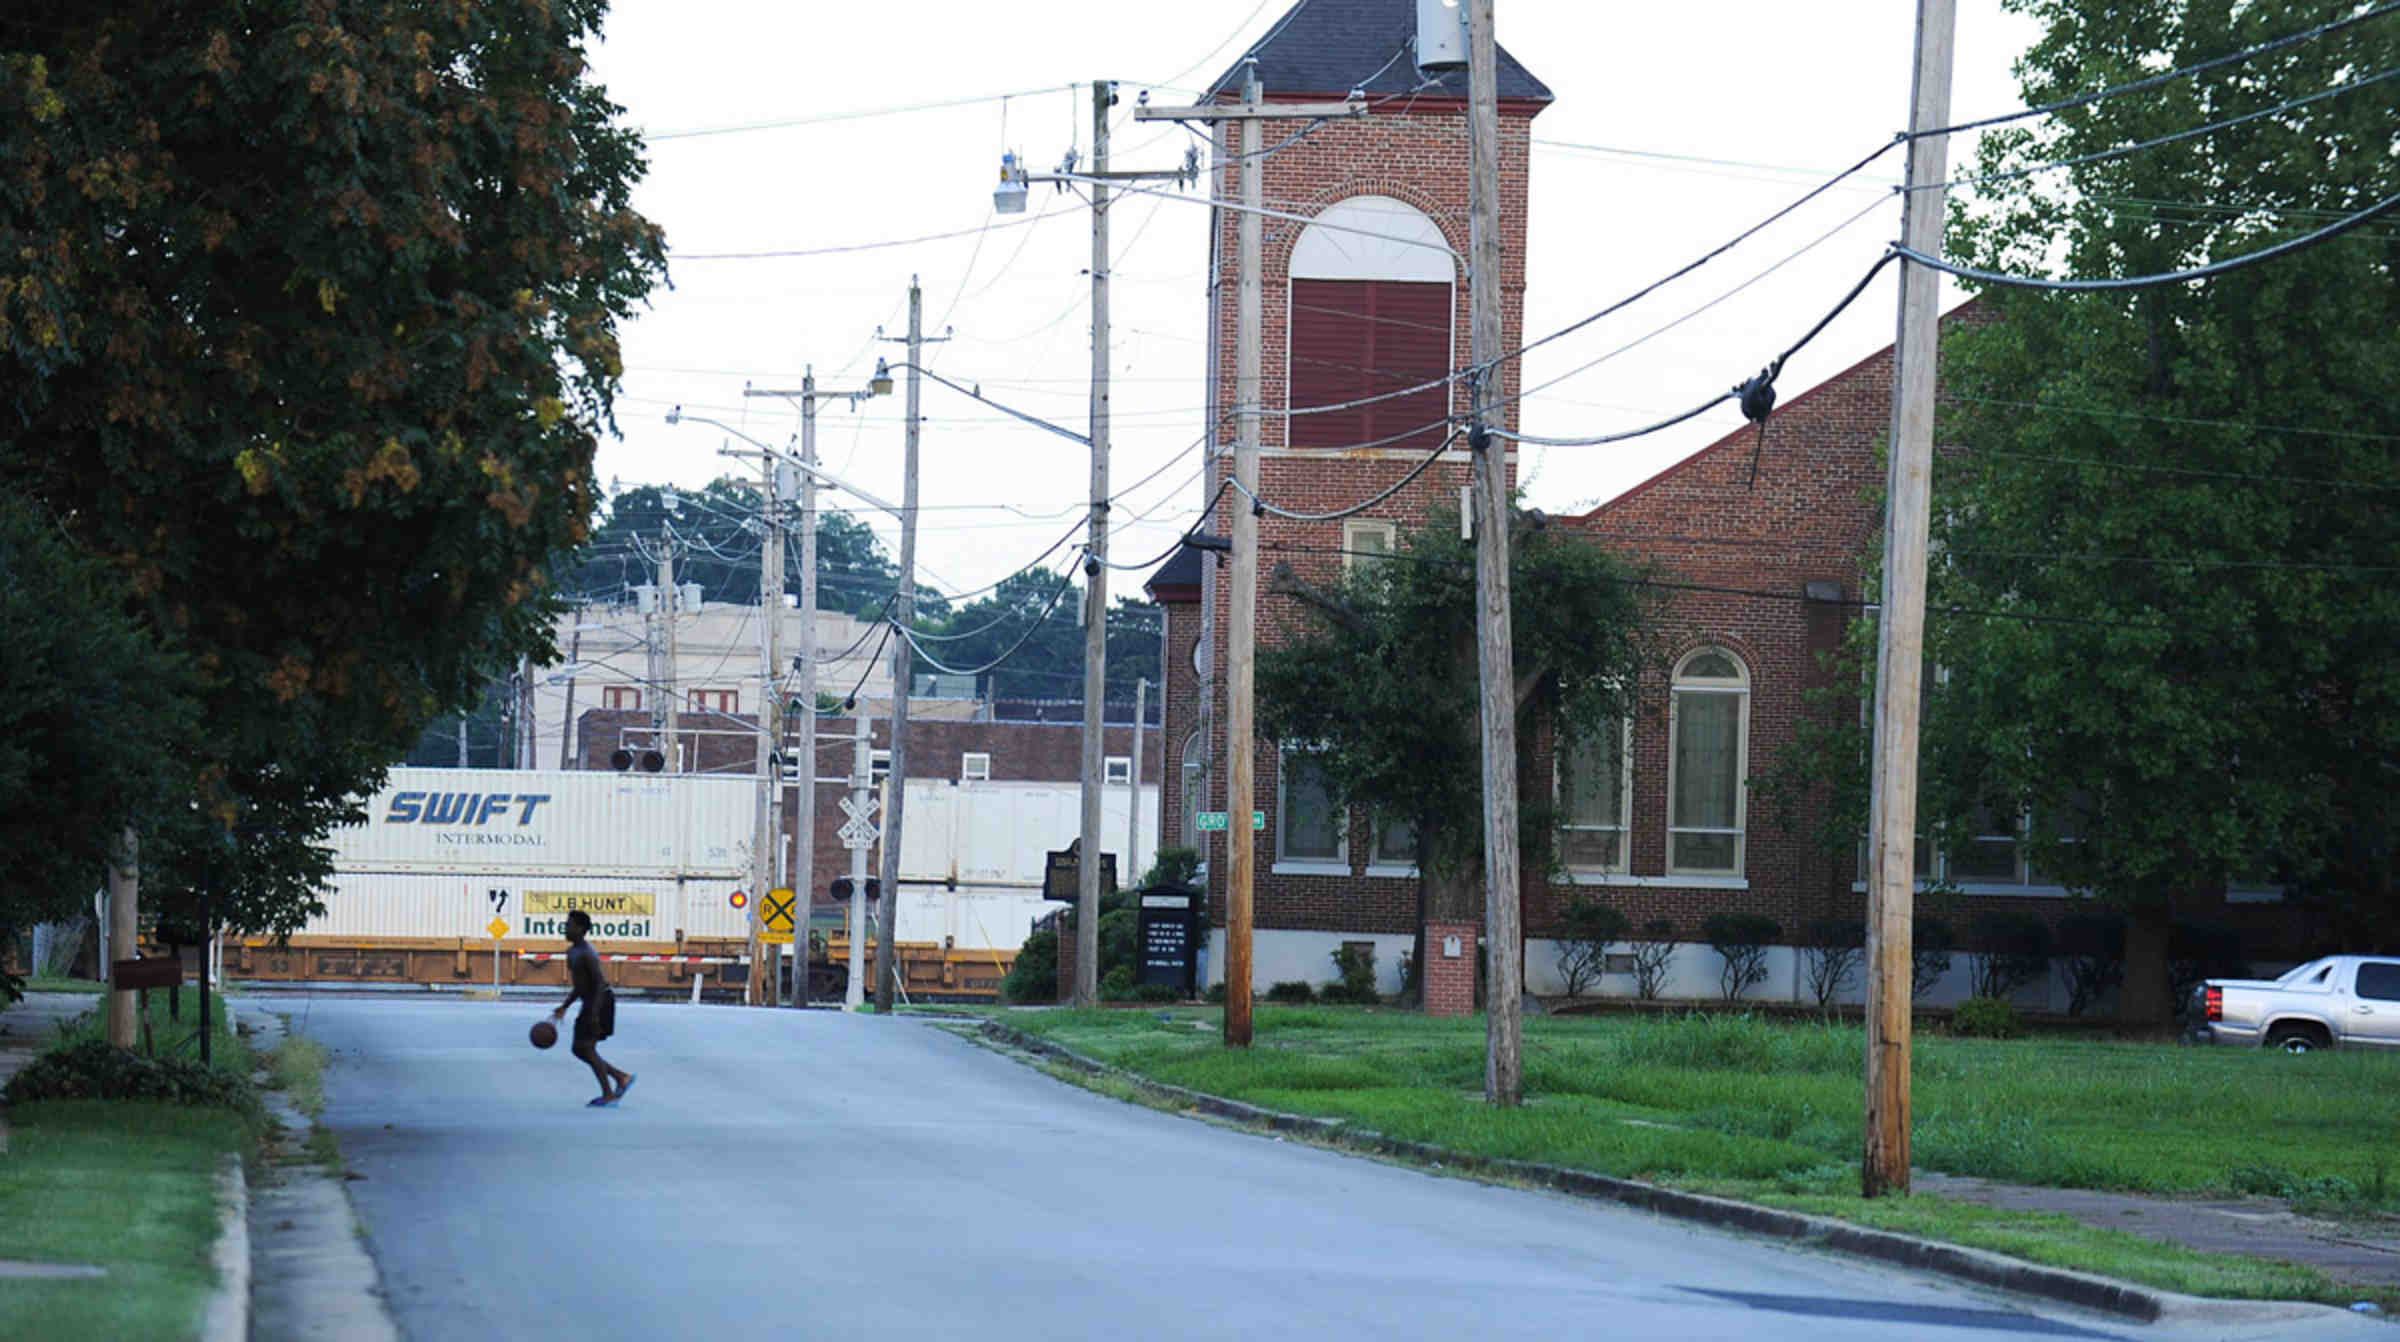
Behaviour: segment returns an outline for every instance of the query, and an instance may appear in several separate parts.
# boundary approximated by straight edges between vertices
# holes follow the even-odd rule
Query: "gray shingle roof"
[[[1416,31],[1416,0],[1299,0],[1248,54],[1258,57],[1260,79],[1268,95],[1305,94],[1338,98],[1359,87],[1371,96],[1409,93],[1420,83],[1409,48]],[[1503,49],[1498,54],[1499,98],[1552,101],[1552,92]],[[1464,97],[1466,82],[1464,70],[1450,73],[1425,96]],[[1239,92],[1243,81],[1243,63],[1239,58],[1211,87],[1211,91]]]

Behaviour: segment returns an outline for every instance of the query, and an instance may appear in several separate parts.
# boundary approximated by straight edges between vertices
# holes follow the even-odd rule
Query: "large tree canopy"
[[[140,6],[21,0],[0,16],[0,486],[44,502],[75,544],[105,563],[152,634],[185,655],[210,734],[190,786],[213,835],[161,822],[159,857],[214,850],[230,831],[285,877],[249,872],[243,926],[289,928],[305,915],[308,844],[439,713],[472,704],[481,682],[520,655],[549,652],[546,559],[579,543],[592,507],[591,464],[620,370],[615,329],[664,272],[661,236],[628,205],[641,147],[587,73],[584,53],[605,9],[597,0],[168,0]]]
[[[1457,518],[1435,514],[1422,529],[1403,533],[1393,557],[1359,562],[1338,584],[1320,586],[1279,565],[1271,589],[1296,600],[1305,613],[1300,635],[1257,654],[1259,734],[1270,740],[1308,743],[1338,805],[1363,804],[1385,820],[1412,824],[1428,917],[1470,918],[1478,916],[1484,816],[1473,544],[1460,539]],[[1566,747],[1588,740],[1632,711],[1650,608],[1633,568],[1595,542],[1564,528],[1525,525],[1509,549],[1515,678],[1510,690],[1527,747],[1541,728]],[[1520,780],[1522,840],[1529,870],[1540,870],[1553,850],[1550,788]]]
[[[1945,452],[1936,468],[1929,662],[1946,669],[1925,724],[1926,816],[1950,847],[2024,817],[2033,868],[2133,914],[2125,1008],[2138,1020],[2163,1013],[2166,932],[2240,878],[2275,879],[2331,897],[2324,950],[2386,950],[2395,939],[2391,852],[2400,788],[2400,404],[2390,392],[2400,360],[2400,232],[2388,223],[2206,283],[2063,297],[1995,287],[1944,347]],[[2387,85],[2272,112],[2170,145],[1987,183],[1953,231],[1953,253],[2011,272],[2114,276],[2174,271],[2262,249],[2400,190],[2400,155]],[[2400,24],[2381,19],[2133,96],[2104,99],[1988,140],[1979,171],[1990,175],[2091,155],[2322,93],[2400,62]],[[2207,59],[2362,8],[2297,0],[2106,4],[2093,0],[2012,0],[2048,26],[2019,69],[2032,103]]]

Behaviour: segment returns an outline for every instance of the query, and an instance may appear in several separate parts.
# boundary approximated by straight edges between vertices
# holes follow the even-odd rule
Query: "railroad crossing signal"
[[[762,942],[775,945],[788,945],[794,943],[794,915],[795,891],[787,887],[767,891],[762,908]]]

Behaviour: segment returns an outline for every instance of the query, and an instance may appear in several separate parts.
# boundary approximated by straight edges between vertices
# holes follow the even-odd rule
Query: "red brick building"
[[[1666,996],[1716,997],[1721,961],[1701,939],[1701,921],[1719,910],[1766,914],[1784,929],[1751,1000],[1808,1000],[1800,935],[1813,918],[1862,918],[1865,895],[1856,857],[1817,849],[1806,816],[1787,830],[1756,786],[1812,711],[1806,696],[1830,677],[1822,662],[1860,609],[1863,570],[1880,534],[1881,443],[1891,414],[1888,349],[1784,403],[1760,436],[1743,428],[1568,525],[1656,570],[1665,605],[1631,719],[1562,803],[1564,872],[1525,872],[1526,983],[1537,994],[1561,990],[1554,937],[1571,900],[1593,896],[1642,923],[1672,919],[1683,947],[1669,965]],[[1268,103],[1338,99],[1361,88],[1373,108],[1366,118],[1265,135],[1268,204],[1315,222],[1267,221],[1264,262],[1262,499],[1293,513],[1332,513],[1379,494],[1425,460],[1466,400],[1438,381],[1467,361],[1467,147],[1462,77],[1428,82],[1403,49],[1416,8],[1405,0],[1303,0],[1253,53]],[[1417,933],[1417,881],[1406,847],[1377,832],[1360,809],[1337,813],[1310,781],[1304,752],[1258,741],[1255,797],[1226,798],[1224,724],[1229,575],[1220,555],[1187,547],[1149,581],[1165,611],[1164,842],[1198,846],[1210,866],[1211,974],[1222,977],[1226,842],[1196,825],[1199,813],[1263,811],[1254,885],[1256,984],[1334,978],[1332,952],[1349,942],[1374,946],[1379,988],[1393,993]],[[1317,522],[1261,517],[1261,574],[1281,562],[1321,582],[1457,497],[1470,472],[1465,452],[1450,450],[1416,481],[1356,517]],[[1958,933],[1980,912],[2021,908],[2053,921],[2077,905],[2030,867],[2012,828],[1920,857],[1924,876],[1945,878],[1967,897],[1949,916]],[[1520,344],[1529,134],[1549,91],[1503,53],[1501,74],[1504,348]],[[1236,500],[1216,493],[1232,462],[1236,213],[1224,211],[1212,243],[1212,514],[1202,529],[1227,536]],[[1262,648],[1291,635],[1302,612],[1262,581],[1256,623]],[[1968,962],[1962,953],[1929,1002],[1965,996]],[[2020,994],[2027,1007],[2064,1005],[2057,976]],[[1539,736],[1523,740],[1538,777],[1558,776]],[[1237,98],[1245,67],[1239,62],[1214,85],[1219,100]],[[1596,991],[1631,996],[1634,976],[1611,970]],[[2255,922],[2259,909],[2226,909],[2226,922]],[[1228,164],[1218,190],[1238,199],[1238,180]],[[1503,365],[1513,393],[1519,363]]]
[[[1384,549],[1439,502],[1454,505],[1472,470],[1463,444],[1443,446],[1467,396],[1450,378],[1469,350],[1469,155],[1464,72],[1430,75],[1414,66],[1415,0],[1303,0],[1211,87],[1217,101],[1236,102],[1253,61],[1267,103],[1324,103],[1363,93],[1369,114],[1348,120],[1267,122],[1263,193],[1270,208],[1310,219],[1264,221],[1260,497],[1289,513],[1333,512],[1391,489],[1438,451],[1439,460],[1408,484],[1357,516],[1317,522],[1272,515],[1260,518],[1261,570],[1288,563],[1301,577],[1328,580],[1359,555]],[[1258,834],[1255,955],[1258,982],[1332,978],[1331,951],[1345,941],[1373,943],[1380,985],[1396,990],[1401,956],[1414,942],[1418,890],[1411,858],[1357,815],[1334,814],[1309,775],[1304,756],[1259,742],[1256,777],[1267,826]],[[1197,813],[1226,810],[1223,735],[1229,583],[1216,562],[1188,549],[1160,570],[1148,586],[1167,609],[1165,738],[1174,768],[1164,779],[1165,841],[1198,845],[1210,864],[1213,938],[1209,963],[1221,974],[1225,843],[1196,829]],[[1499,57],[1502,344],[1521,343],[1530,128],[1552,94],[1504,50]],[[1203,486],[1216,503],[1204,530],[1230,533],[1234,495],[1216,496],[1235,443],[1238,213],[1222,210],[1212,241],[1212,461]],[[1262,648],[1297,628],[1298,610],[1262,589],[1256,623]],[[1239,199],[1238,139],[1220,143],[1219,198]],[[1502,398],[1515,392],[1521,368],[1503,366]]]

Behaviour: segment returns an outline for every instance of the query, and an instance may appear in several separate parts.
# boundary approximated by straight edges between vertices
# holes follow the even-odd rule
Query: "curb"
[[[248,1342],[250,1315],[251,1250],[248,1229],[249,1200],[244,1156],[232,1153],[223,1159],[217,1177],[220,1231],[211,1256],[218,1283],[205,1314],[202,1336],[206,1342]],[[226,1029],[239,1039],[238,1017],[220,992],[214,1005],[221,1012]]]
[[[1626,1179],[1538,1163],[1477,1156],[1430,1144],[1396,1139],[1334,1120],[1284,1113],[1144,1079],[987,1018],[978,1029],[985,1037],[1063,1064],[1086,1075],[1111,1077],[1177,1107],[1276,1133],[1293,1134],[1337,1149],[1434,1165],[1444,1170],[1528,1184],[1580,1197],[1611,1201],[1660,1215],[1722,1227],[1862,1257],[2148,1323],[2164,1316],[2174,1295],[2086,1273],[2024,1262],[1993,1253],[1707,1195],[1686,1193]]]
[[[212,1258],[219,1285],[206,1311],[202,1335],[206,1342],[247,1342],[249,1332],[251,1257],[248,1230],[248,1195],[246,1175],[240,1155],[228,1155],[219,1173],[218,1183],[222,1222]]]

